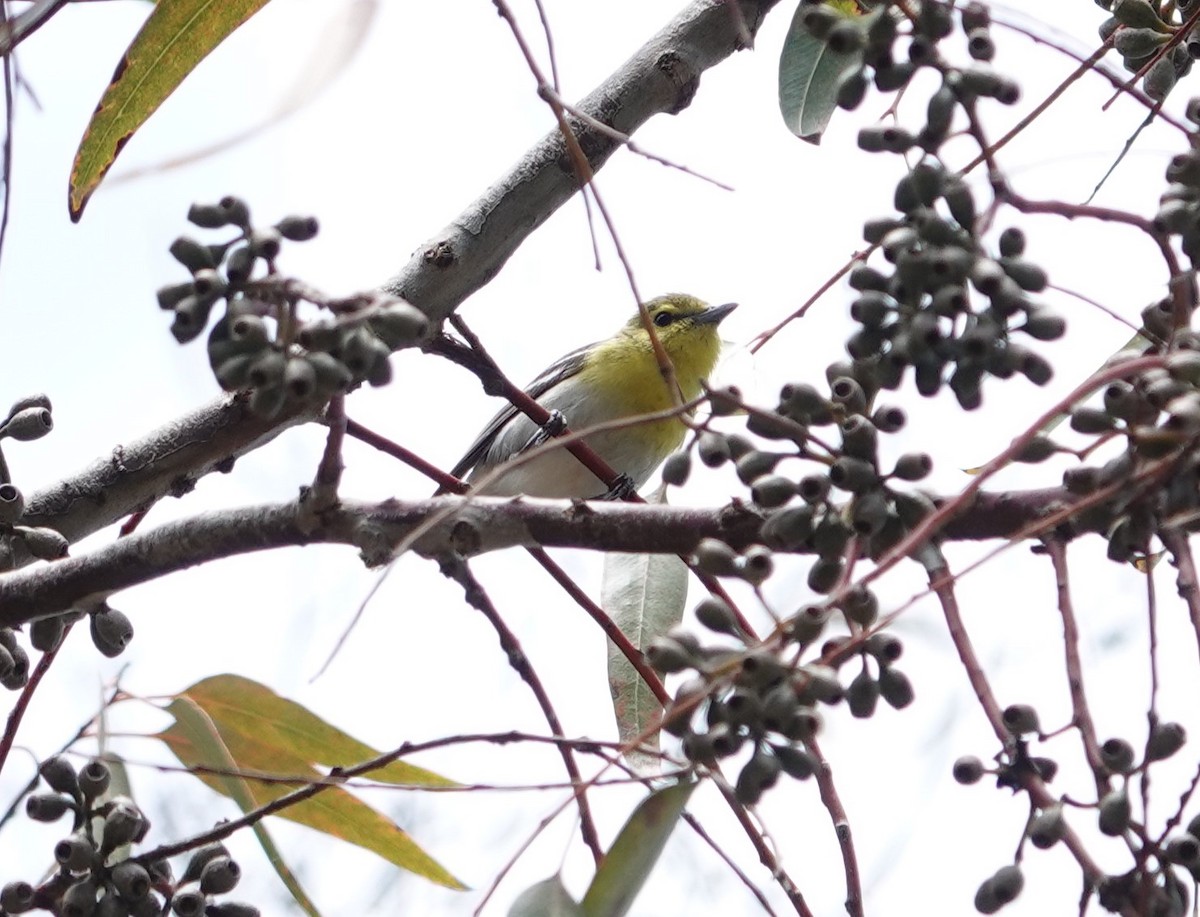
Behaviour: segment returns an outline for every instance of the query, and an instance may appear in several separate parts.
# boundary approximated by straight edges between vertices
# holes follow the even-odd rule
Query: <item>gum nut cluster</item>
[[[363,382],[378,386],[391,381],[390,352],[419,341],[428,333],[428,321],[422,312],[396,298],[378,292],[336,300],[324,297],[278,271],[277,262],[285,242],[304,242],[314,237],[319,229],[314,217],[289,216],[264,229],[252,226],[248,205],[231,195],[214,204],[196,204],[190,208],[187,219],[200,228],[233,230],[236,234],[224,242],[208,245],[183,235],[169,248],[171,253],[191,274],[191,280],[158,290],[159,307],[173,312],[172,333],[181,344],[193,340],[206,330],[215,308],[221,311],[208,334],[208,355],[216,380],[227,391],[249,390],[250,406],[258,415],[271,418],[283,410],[317,406]],[[299,307],[304,301],[326,310],[332,317],[304,320]]]

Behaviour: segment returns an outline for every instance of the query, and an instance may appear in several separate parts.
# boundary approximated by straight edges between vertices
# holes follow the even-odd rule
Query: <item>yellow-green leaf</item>
[[[244,812],[255,808],[255,800],[245,779],[233,773],[237,768],[237,763],[223,742],[213,722],[196,703],[187,698],[179,698],[176,710],[178,725],[194,739],[197,746],[203,750],[201,757],[207,760],[220,762],[221,769],[228,773],[213,777],[221,786],[209,785],[235,800]],[[251,827],[270,863],[301,909],[311,917],[319,917],[319,911],[302,887],[261,820]]]
[[[379,753],[320,719],[302,706],[284,698],[259,683],[238,676],[222,675],[206,679],[180,693],[167,707],[176,723],[156,735],[186,767],[214,769],[223,773],[235,768],[239,776],[199,772],[195,775],[214,790],[233,799],[246,812],[327,776],[314,765],[348,768]],[[330,787],[281,811],[279,815],[374,852],[398,866],[449,888],[465,887],[418,846],[407,833],[381,813],[341,787]],[[397,762],[369,773],[371,778],[401,785],[454,787],[453,781],[412,765]],[[255,775],[272,778],[268,781],[252,779]]]
[[[310,764],[345,768],[379,756],[381,752],[347,734],[297,703],[281,696],[261,683],[237,675],[223,674],[201,680],[182,693],[198,703],[213,720],[228,743],[236,739],[245,743],[242,754],[254,758],[239,757],[240,764],[269,768],[285,760],[299,761],[301,769]],[[394,761],[364,775],[372,780],[405,786],[455,787],[455,782],[431,771],[402,761]]]
[[[69,186],[69,210],[72,221],[78,221],[88,200],[127,141],[196,66],[229,35],[270,0],[160,0],[121,59],[83,135],[72,168]]]

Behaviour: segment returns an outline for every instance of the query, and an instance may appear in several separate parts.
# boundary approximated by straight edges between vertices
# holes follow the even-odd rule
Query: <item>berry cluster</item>
[[[54,528],[22,524],[26,511],[24,495],[11,481],[8,466],[0,450],[0,572],[13,569],[34,560],[56,560],[67,555],[69,544],[67,539]],[[106,656],[113,657],[120,654],[132,638],[133,626],[124,614],[102,601],[81,609],[37,620],[30,625],[29,636],[32,647],[42,653],[54,652],[61,643],[68,626],[86,613],[90,616],[90,630],[94,645]],[[53,429],[52,406],[47,396],[40,394],[17,400],[0,425],[0,440],[29,441],[43,437]],[[0,626],[0,686],[12,690],[22,689],[28,681],[30,662],[28,653],[19,643],[15,629]]]
[[[26,881],[12,881],[0,888],[0,912],[13,915],[41,909],[64,917],[159,917],[170,912],[179,917],[257,917],[259,910],[249,904],[215,900],[237,887],[241,869],[220,843],[202,847],[193,852],[182,875],[176,880],[169,860],[142,861],[130,855],[130,847],[143,841],[151,824],[136,804],[127,797],[109,795],[111,770],[102,760],[93,760],[77,771],[63,755],[43,761],[38,773],[50,790],[30,795],[26,801],[26,815],[39,822],[55,822],[69,813],[73,819],[71,833],[54,846],[55,872],[36,886]]]
[[[337,299],[327,297],[278,272],[277,261],[284,241],[301,242],[315,237],[318,228],[315,218],[292,216],[264,229],[252,226],[248,206],[236,197],[225,197],[215,205],[193,204],[187,218],[204,229],[233,228],[238,234],[219,244],[204,244],[187,236],[176,239],[170,253],[192,273],[189,281],[164,287],[157,292],[159,306],[175,313],[171,331],[182,344],[196,338],[207,328],[212,311],[219,303],[224,308],[207,337],[209,360],[218,383],[227,391],[250,389],[250,407],[260,416],[273,417],[286,407],[313,407],[363,382],[384,385],[391,379],[390,352],[418,341],[429,331],[426,316],[411,305],[378,291]],[[299,312],[304,301],[327,311],[330,317],[306,320]]]
[[[1149,97],[1155,100],[1163,100],[1180,79],[1189,73],[1194,59],[1200,55],[1200,36],[1194,28],[1169,48],[1168,44],[1180,32],[1185,20],[1190,17],[1194,0],[1181,0],[1168,4],[1151,3],[1146,0],[1096,0],[1098,5],[1113,14],[1099,26],[1100,37],[1106,41],[1111,38],[1126,70],[1135,73],[1143,73],[1142,88]]]
[[[1140,762],[1132,744],[1121,737],[1109,738],[1097,748],[1099,785],[1107,787],[1093,807],[1099,831],[1107,836],[1127,839],[1139,860],[1157,861],[1159,868],[1106,877],[1097,890],[1101,906],[1112,913],[1130,910],[1181,917],[1188,912],[1189,888],[1200,876],[1200,815],[1192,818],[1184,833],[1167,839],[1151,837],[1135,823],[1130,795],[1130,779],[1145,772],[1154,763],[1174,756],[1186,743],[1186,732],[1180,723],[1153,721]],[[1041,728],[1036,710],[1026,703],[1008,706],[1001,715],[1013,738],[991,769],[973,754],[959,758],[952,769],[955,780],[965,785],[975,784],[991,773],[999,786],[1019,791],[1031,777],[1050,784],[1059,769],[1055,759],[1030,755],[1028,745],[1033,738],[1048,738]],[[1014,863],[1001,868],[979,886],[974,902],[978,912],[992,914],[1019,895],[1023,882],[1020,865],[1026,839],[1037,849],[1049,849],[1063,839],[1068,829],[1062,801],[1034,809],[1030,816]],[[1154,877],[1150,887],[1138,879],[1148,873]],[[1187,877],[1176,874],[1179,869],[1187,871]],[[1087,808],[1076,802],[1077,809]]]

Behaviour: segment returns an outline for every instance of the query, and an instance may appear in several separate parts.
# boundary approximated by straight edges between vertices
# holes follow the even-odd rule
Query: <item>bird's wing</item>
[[[501,431],[519,412],[515,406],[508,404],[493,417],[464,455],[450,472],[454,476],[460,478],[482,461]],[[552,388],[581,370],[587,354],[596,345],[592,344],[582,347],[563,356],[545,370],[525,388],[526,393],[536,401]]]

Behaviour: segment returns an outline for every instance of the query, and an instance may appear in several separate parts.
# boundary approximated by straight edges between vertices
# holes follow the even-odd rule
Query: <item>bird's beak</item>
[[[695,324],[715,324],[719,322],[737,307],[738,303],[727,303],[722,305],[711,307],[693,316],[691,321]]]

